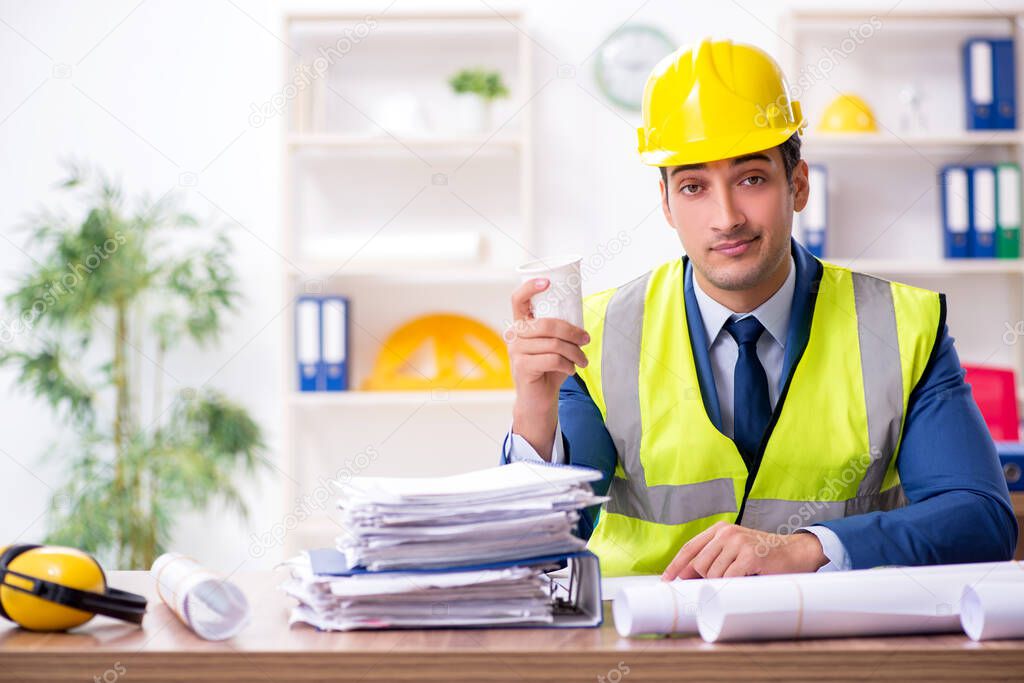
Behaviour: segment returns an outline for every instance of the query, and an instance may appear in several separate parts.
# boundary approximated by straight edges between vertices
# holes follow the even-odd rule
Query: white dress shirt
[[[734,426],[734,380],[735,366],[738,356],[738,344],[724,328],[728,320],[754,316],[765,328],[756,345],[758,358],[765,370],[768,379],[770,404],[773,410],[779,398],[795,281],[795,263],[790,255],[789,273],[781,287],[766,301],[748,314],[737,314],[713,299],[701,289],[696,277],[693,278],[693,289],[707,336],[709,357],[719,402],[723,433],[732,439]],[[833,531],[823,526],[810,526],[799,529],[815,534],[821,543],[825,555],[830,561],[818,571],[849,569],[851,565],[846,549]],[[508,452],[504,454],[508,462],[520,460],[541,461],[540,456],[522,436],[514,433],[510,429],[507,439]],[[557,422],[550,463],[561,464],[565,461],[560,426]]]

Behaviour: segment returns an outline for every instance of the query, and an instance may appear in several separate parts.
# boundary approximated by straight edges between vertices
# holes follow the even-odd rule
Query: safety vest
[[[735,443],[716,428],[704,408],[688,329],[684,293],[685,260],[676,258],[624,285],[585,297],[583,317],[592,342],[583,347],[590,363],[577,371],[600,410],[618,455],[607,501],[589,543],[606,576],[661,573],[687,540],[721,520],[783,535],[807,524],[906,505],[896,465],[908,397],[923,374],[935,344],[942,311],[940,294],[854,272],[823,261],[807,344],[781,392],[760,448],[760,464],[752,481]]]

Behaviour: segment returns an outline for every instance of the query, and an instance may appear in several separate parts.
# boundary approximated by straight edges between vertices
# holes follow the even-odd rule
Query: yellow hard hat
[[[642,107],[643,126],[638,129],[638,149],[643,163],[654,166],[671,166],[705,162],[739,156],[779,145],[806,126],[799,102],[790,99],[787,82],[778,64],[764,51],[754,46],[723,40],[703,39],[694,45],[683,46],[661,61],[654,69],[645,84]]]
[[[472,318],[456,314],[440,313],[422,316],[402,325],[387,338],[377,358],[372,374],[362,385],[364,390],[430,390],[435,389],[456,390],[509,388],[513,386],[508,355],[501,336],[486,325]]]
[[[874,115],[869,105],[860,96],[850,93],[845,93],[837,96],[827,107],[818,130],[822,132],[845,133],[876,132],[878,130]]]

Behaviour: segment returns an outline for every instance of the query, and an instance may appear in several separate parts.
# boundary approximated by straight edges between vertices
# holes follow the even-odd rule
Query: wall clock
[[[659,61],[678,47],[665,33],[649,25],[628,24],[619,28],[607,38],[598,50],[595,66],[596,81],[605,97],[618,106],[635,111],[641,111],[643,90],[647,77]]]

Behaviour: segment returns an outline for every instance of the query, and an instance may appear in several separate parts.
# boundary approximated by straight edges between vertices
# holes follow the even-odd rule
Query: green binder
[[[1021,169],[1017,163],[1003,163],[997,165],[996,198],[996,221],[997,225],[996,254],[998,258],[1020,258],[1021,208]]]

